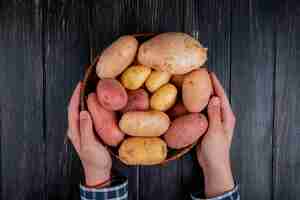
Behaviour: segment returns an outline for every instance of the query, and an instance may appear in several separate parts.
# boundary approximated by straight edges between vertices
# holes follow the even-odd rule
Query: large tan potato
[[[128,100],[128,96],[126,91],[124,87],[122,86],[118,80],[114,79],[103,79],[98,82],[96,90],[97,92],[97,96],[100,103],[105,109],[110,110],[119,110],[126,106]]]
[[[153,68],[162,71],[166,71],[172,74],[184,74],[189,72],[201,66],[206,62],[207,58],[207,49],[202,46],[197,40],[185,33],[174,32],[160,34],[145,42],[139,47],[138,54],[138,61],[142,64]]]
[[[143,89],[139,88],[141,89],[128,91],[128,100],[127,105],[120,111],[124,113],[126,112],[133,111],[144,111],[149,109],[149,104],[150,106],[149,100],[149,96],[147,92]]]
[[[209,99],[213,92],[213,89],[211,81],[210,76],[206,68],[202,68],[193,71],[186,75],[183,82],[182,91],[182,95],[183,103],[186,108],[189,112],[201,112],[207,105],[209,101]]]
[[[128,165],[151,165],[158,164],[165,160],[167,156],[167,146],[165,142],[161,139],[157,137],[131,137],[129,138],[124,140],[119,149],[119,156],[122,161]]]
[[[97,63],[96,68],[96,72],[100,79],[101,78],[114,78],[116,77],[124,71],[126,67],[128,67],[133,61],[135,57],[137,50],[138,46],[138,42],[135,37],[131,36],[122,36],[103,51]]]
[[[95,93],[91,93],[88,97],[87,102],[88,109],[91,114],[94,125],[94,127],[97,133],[105,144],[112,146],[117,146],[124,138],[124,134],[119,128],[117,124],[117,122],[115,114],[113,111],[109,111],[103,108],[98,101]]]
[[[130,90],[135,90],[141,87],[151,73],[151,68],[143,66],[144,65],[136,65],[128,68],[124,71],[121,77],[121,82],[124,87]]]
[[[161,71],[153,70],[148,78],[145,83],[146,88],[151,92],[153,92],[160,88],[163,85],[169,82],[170,78],[171,78],[171,74],[170,73]]]
[[[166,132],[170,124],[170,120],[168,116],[168,115],[163,112],[157,111],[131,111],[133,112],[128,112],[122,115],[122,116],[119,122],[119,126],[122,131],[127,134],[133,136],[159,136]]]
[[[160,88],[151,96],[150,101],[150,107],[155,110],[164,111],[168,110],[170,108],[175,104],[177,95],[177,88],[173,85],[169,83],[167,84],[166,84]]]
[[[164,138],[170,148],[179,149],[183,148],[197,141],[206,131],[208,127],[208,122],[206,118],[203,114],[197,113],[193,113],[185,115],[184,115],[174,120],[168,130],[164,136]]]

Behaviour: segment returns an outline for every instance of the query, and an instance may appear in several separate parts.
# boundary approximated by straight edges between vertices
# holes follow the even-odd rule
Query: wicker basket
[[[96,90],[96,86],[99,80],[98,76],[96,74],[96,64],[99,58],[99,56],[98,55],[88,67],[85,73],[83,84],[81,92],[80,102],[81,106],[81,110],[87,110],[86,102],[86,98],[88,94]],[[177,150],[168,148],[168,152],[166,160],[159,164],[164,164],[170,161],[175,160],[179,158],[191,150],[196,144],[195,142],[194,144],[190,145],[189,146],[182,149]],[[154,36],[156,34],[152,33],[141,33],[137,34],[133,34],[137,39],[140,42],[144,41]],[[112,156],[116,157],[120,161],[125,164],[119,157],[118,154],[118,147],[111,147],[107,146],[107,148]]]

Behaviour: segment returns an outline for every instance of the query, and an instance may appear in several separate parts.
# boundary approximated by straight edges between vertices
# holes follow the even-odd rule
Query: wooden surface
[[[294,200],[300,197],[300,120],[299,116],[300,110],[300,2],[295,0],[272,1],[248,0],[148,0],[144,1],[134,0],[93,0],[89,1],[77,0],[30,0],[22,1],[0,1],[0,83],[1,94],[0,103],[0,139],[1,151],[0,158],[1,170],[0,199],[42,199],[56,200],[79,199],[78,184],[82,177],[80,162],[73,148],[66,140],[67,117],[66,110],[69,98],[78,80],[82,78],[85,66],[110,43],[120,35],[141,32],[155,32],[180,31],[189,33],[198,39],[209,48],[208,68],[217,73],[229,94],[233,108],[237,116],[237,123],[232,149],[232,167],[236,180],[240,185],[242,199],[275,200],[283,199]],[[203,189],[203,176],[193,151],[181,159],[161,167],[127,167],[114,160],[114,171],[129,177],[129,200],[167,199],[188,199],[189,192]]]

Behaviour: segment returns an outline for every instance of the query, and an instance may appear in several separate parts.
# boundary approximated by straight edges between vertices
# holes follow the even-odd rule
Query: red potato
[[[133,111],[144,111],[149,109],[149,96],[147,92],[143,89],[137,89],[139,90],[134,90],[128,91],[128,100],[127,105],[120,111],[124,113],[126,112]]]
[[[193,113],[185,115],[184,115],[174,120],[171,124],[169,128],[164,136],[164,138],[170,148],[179,149],[186,147],[192,144],[198,140],[206,131],[208,127],[208,123],[207,119],[203,114],[199,113]]]
[[[120,82],[115,79],[102,79],[104,80],[100,80],[97,86],[97,96],[100,103],[105,109],[110,110],[119,110],[126,106],[128,100],[128,96],[126,91],[124,87],[122,86]]]
[[[179,102],[175,104],[171,109],[167,111],[167,113],[169,116],[169,117],[173,119],[186,114],[188,113],[188,111],[185,107],[182,102]]]
[[[116,117],[114,112],[113,111],[109,111],[103,108],[98,101],[98,100],[95,93],[91,93],[88,97],[87,102],[88,109],[91,114],[93,121],[95,130],[100,137],[104,143],[110,146],[117,146],[124,138],[124,133],[120,130],[118,126]]]
[[[211,80],[208,72],[206,68],[202,68],[200,69],[194,70],[185,76],[182,87],[182,97],[183,103],[186,108],[189,112],[200,112],[206,107],[213,92],[213,88]]]

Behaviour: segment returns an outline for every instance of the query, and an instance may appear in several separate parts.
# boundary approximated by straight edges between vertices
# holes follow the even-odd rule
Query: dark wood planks
[[[45,58],[44,62],[45,66],[45,114],[46,120],[45,127],[46,133],[45,137],[46,143],[46,181],[47,185],[46,190],[47,199],[79,199],[78,186],[80,182],[80,163],[74,150],[66,138],[67,122],[67,108],[69,99],[77,82],[83,77],[84,67],[89,61],[89,54],[88,15],[88,8],[84,1],[62,1],[50,0],[44,3],[44,46]]]
[[[231,62],[231,97],[233,109],[237,117],[237,125],[232,149],[233,167],[237,180],[240,184],[241,194],[241,199],[256,199],[267,200],[272,198],[272,144],[273,122],[273,102],[274,48],[274,38],[272,14],[272,2],[255,0],[244,1],[232,0],[232,7]]]
[[[300,50],[300,1],[286,1],[278,3],[279,8],[277,13],[275,11],[277,17],[276,30],[276,43],[277,47],[276,58],[276,75],[275,79],[276,83],[275,98],[275,110],[274,139],[273,152],[274,156],[273,165],[274,199],[278,200],[283,198],[287,200],[298,199],[300,195],[300,175],[299,171],[300,165],[300,117],[299,119],[300,107],[299,101],[300,97],[300,70],[299,66]]]
[[[42,51],[42,13],[40,1],[30,1],[22,2],[14,1],[8,1],[0,6],[0,69],[1,111],[0,115],[1,123],[1,184],[1,195],[0,199],[45,199],[44,189],[45,185],[45,172],[44,168],[45,164],[44,151],[45,151],[43,121],[43,74]]]
[[[154,198],[167,200],[169,199],[176,200],[183,199],[184,193],[184,189],[182,186],[182,173],[181,160],[177,160],[169,163],[163,166],[141,167],[140,172],[140,192],[139,199],[144,200],[149,200]],[[142,32],[160,32],[177,31],[182,32],[184,27],[184,14],[185,2],[178,0],[166,0],[162,1],[158,0],[153,0],[149,1],[139,1],[137,9],[139,26],[138,24],[139,29],[138,30]]]
[[[207,65],[210,71],[214,71],[218,76],[229,94],[230,80],[230,67],[231,27],[231,1],[225,0],[220,1],[218,0],[214,0],[200,1],[194,0],[192,1],[187,1],[185,12],[185,31],[189,33],[199,40],[204,46],[208,47],[208,60]],[[199,191],[204,189],[203,180],[203,175],[196,158],[196,152],[194,151],[185,156],[182,162],[183,166],[183,182],[185,195],[192,191]]]
[[[113,0],[107,1],[109,0],[102,1],[94,0],[89,3],[90,8],[89,23],[90,44],[91,52],[91,60],[101,53],[101,51],[115,40],[121,35],[130,34],[136,33],[138,28],[136,14],[137,16],[136,6],[138,1],[125,0],[123,1]],[[113,164],[113,173],[124,176],[128,177],[129,183],[129,199],[138,199],[138,193],[139,181],[138,179],[139,167],[128,167],[118,161],[114,159]]]

